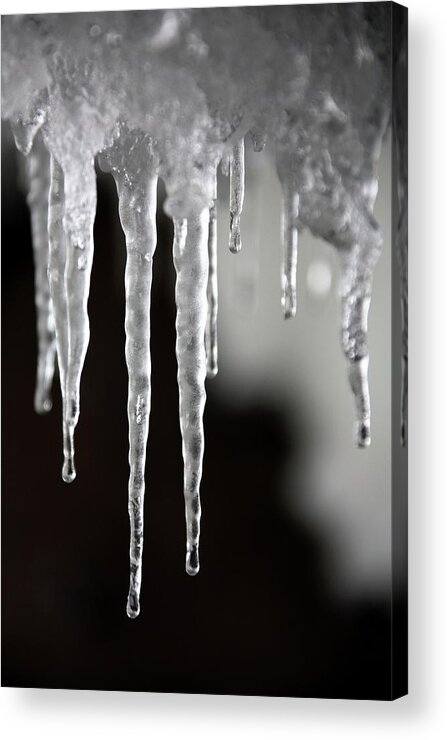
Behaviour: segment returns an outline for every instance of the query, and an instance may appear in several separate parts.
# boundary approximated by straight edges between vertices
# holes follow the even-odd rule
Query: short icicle
[[[265,132],[260,128],[255,126],[251,129],[250,133],[253,149],[256,152],[262,152],[266,146],[267,140],[267,136]]]
[[[229,243],[230,251],[237,254],[241,249],[241,235],[240,220],[244,201],[245,179],[245,160],[244,139],[242,138],[233,148],[230,163],[230,236]]]
[[[213,204],[209,212],[208,243],[208,251],[209,265],[207,291],[208,310],[206,331],[207,378],[213,378],[217,375],[218,369],[217,321],[218,305],[217,255],[217,193],[215,193]]]
[[[36,105],[28,121],[24,121],[22,117],[17,117],[11,121],[11,128],[14,138],[16,146],[20,152],[26,156],[29,154],[32,148],[35,137],[41,128],[45,120],[45,114],[42,108],[38,105]]]
[[[74,461],[74,432],[79,419],[80,409],[80,382],[89,340],[90,333],[87,306],[90,287],[90,280],[93,257],[93,227],[96,210],[96,179],[93,158],[88,157],[86,162],[73,161],[64,171],[65,209],[64,218],[64,226],[66,237],[66,250],[65,283],[67,302],[68,344],[68,356],[65,389],[64,420],[65,436],[64,452],[65,458],[63,476],[64,482],[72,482],[76,476]]]
[[[28,191],[27,202],[30,210],[35,276],[35,300],[37,324],[38,356],[34,404],[36,412],[41,414],[50,411],[52,407],[51,390],[53,381],[56,349],[54,318],[48,277],[49,255],[48,222],[48,214],[50,179],[50,156],[44,144],[40,135],[35,138],[32,150],[27,160]]]
[[[283,200],[282,205],[282,246],[283,250],[282,269],[282,303],[284,318],[293,318],[296,314],[296,284],[297,262],[298,240],[298,222],[299,196],[291,182],[284,180],[282,182]]]
[[[206,368],[205,335],[207,315],[208,249],[207,245],[209,212],[205,209],[185,220],[174,220],[174,262],[177,274],[176,291],[177,316],[176,321],[177,340],[176,345],[178,372],[180,422],[183,444],[185,509],[187,537],[186,572],[190,575],[196,575],[199,570],[199,543],[201,510],[200,493],[204,447],[203,416],[206,398],[205,387]]]
[[[51,156],[50,167],[50,185],[48,211],[48,231],[49,251],[48,274],[50,291],[53,309],[56,335],[56,343],[63,412],[63,443],[64,463],[62,473],[63,479],[68,481],[74,479],[73,454],[70,434],[65,419],[67,364],[68,366],[68,333],[67,300],[65,281],[66,253],[66,239],[63,221],[65,209],[64,178],[62,169],[54,156]]]
[[[370,302],[370,292],[350,282],[351,270],[347,269],[342,272],[342,289],[341,293],[342,309],[342,343],[348,364],[348,378],[354,398],[356,409],[356,421],[354,427],[354,443],[361,448],[369,447],[371,441],[370,422],[370,398],[368,378],[369,355],[366,342],[368,313]]]
[[[151,399],[150,310],[153,260],[157,242],[156,219],[157,191],[157,179],[146,152],[141,146],[140,169],[137,174],[114,166],[110,160],[118,192],[120,221],[126,238],[127,256],[125,278],[126,302],[125,327],[126,335],[126,359],[129,380],[128,387],[129,459],[130,472],[128,495],[128,507],[130,523],[130,580],[126,614],[133,619],[139,615],[142,574],[142,563],[144,523],[145,468]]]

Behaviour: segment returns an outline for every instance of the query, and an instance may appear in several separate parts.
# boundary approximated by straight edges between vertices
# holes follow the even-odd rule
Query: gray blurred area
[[[370,380],[372,415],[372,443],[369,449],[355,449],[353,441],[354,404],[348,384],[345,359],[340,346],[340,311],[338,297],[338,255],[336,249],[306,231],[300,236],[297,281],[298,308],[296,319],[283,320],[280,299],[280,211],[281,195],[273,160],[268,151],[256,154],[247,146],[247,188],[242,222],[243,244],[241,253],[234,255],[228,251],[228,185],[225,177],[219,181],[218,239],[219,313],[219,374],[215,382],[222,394],[245,403],[260,396],[287,411],[291,434],[306,420],[305,457],[293,443],[290,457],[282,478],[281,504],[291,518],[306,519],[321,532],[331,552],[331,583],[339,594],[353,592],[359,594],[389,589],[391,574],[391,228],[391,140],[388,132],[383,148],[379,166],[379,187],[375,211],[384,239],[383,251],[375,271],[374,286],[369,316]]]

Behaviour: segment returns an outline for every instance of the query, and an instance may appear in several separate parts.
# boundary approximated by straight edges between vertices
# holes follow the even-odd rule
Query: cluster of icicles
[[[56,354],[63,402],[63,481],[75,479],[74,436],[79,417],[81,376],[89,339],[88,303],[96,203],[95,159],[115,180],[119,201],[119,214],[126,241],[126,358],[129,378],[128,401],[129,443],[130,586],[126,611],[131,618],[139,614],[142,565],[146,448],[151,400],[150,303],[153,258],[156,246],[157,180],[162,177],[167,189],[166,212],[173,217],[178,378],[183,456],[187,543],[186,572],[193,576],[199,571],[200,489],[204,444],[205,379],[217,374],[216,171],[219,164],[230,177],[230,250],[236,253],[241,249],[240,221],[244,198],[244,140],[249,137],[258,152],[270,141],[283,193],[282,244],[282,303],[285,318],[296,313],[296,274],[299,230],[305,226],[337,247],[341,260],[342,341],[356,406],[355,441],[361,448],[370,444],[370,411],[366,325],[373,269],[381,249],[381,235],[372,213],[377,190],[376,167],[390,112],[388,81],[388,11],[381,3],[373,24],[361,6],[317,6],[13,17],[3,19],[3,116],[10,120],[18,149],[27,157],[34,251],[39,353],[35,405],[37,412],[48,412]]]

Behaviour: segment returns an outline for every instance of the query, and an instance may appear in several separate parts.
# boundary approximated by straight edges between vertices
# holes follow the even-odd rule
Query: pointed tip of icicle
[[[283,316],[285,320],[292,319],[290,318],[295,318],[296,314],[296,304],[286,304],[288,305],[283,305]]]
[[[283,293],[281,302],[283,311],[283,316],[285,320],[296,317],[297,308],[296,293],[295,289],[289,288],[290,289],[285,288]]]
[[[241,240],[240,219],[240,215],[230,213],[230,233],[229,248],[232,253],[237,253],[241,251]]]
[[[196,545],[192,547],[192,549],[187,551],[186,558],[186,564],[185,568],[188,575],[193,576],[197,575],[200,569],[199,556],[198,545]]]
[[[62,471],[62,478],[65,483],[70,483],[74,481],[76,477],[76,472],[73,458],[68,458],[70,459],[65,460]]]
[[[36,413],[40,415],[49,413],[52,409],[52,401],[50,397],[46,396],[36,395],[34,402],[34,408]]]
[[[127,615],[130,619],[134,619],[138,617],[140,612],[140,606],[139,597],[132,589],[129,593],[127,603],[126,609]]]
[[[15,126],[12,126],[13,135],[15,144],[17,149],[25,156],[29,155],[33,146],[34,132],[32,133],[26,128],[20,124],[16,124]]]
[[[363,421],[361,422],[357,422],[355,426],[355,442],[356,446],[360,449],[365,449],[371,446],[371,436],[370,425],[369,421]]]
[[[212,379],[216,377],[218,373],[218,367],[217,363],[211,362],[207,365],[207,377],[208,379]]]

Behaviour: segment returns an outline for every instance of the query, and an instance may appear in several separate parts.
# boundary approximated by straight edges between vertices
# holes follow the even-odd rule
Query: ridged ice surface
[[[201,479],[204,444],[203,415],[206,397],[205,389],[206,367],[205,333],[207,317],[208,247],[208,229],[209,213],[207,208],[183,220],[174,219],[174,263],[177,275],[175,296],[177,308],[176,330],[177,334],[176,351],[177,357],[181,431],[184,466],[184,489],[187,538],[186,571],[190,576],[199,572],[199,543],[201,508],[199,487]]]
[[[125,279],[126,305],[125,321],[126,341],[126,358],[129,380],[128,397],[129,451],[130,476],[129,481],[130,555],[130,583],[127,607],[127,615],[132,618],[138,616],[140,608],[139,602],[142,572],[142,565],[146,448],[148,436],[151,399],[150,310],[152,275],[152,263],[157,241],[156,227],[157,163],[150,137],[140,131],[130,131],[122,126],[112,146],[104,152],[101,159],[109,167],[116,182],[119,204],[119,215],[125,236],[127,252]]]
[[[367,318],[374,268],[381,251],[381,233],[372,213],[378,186],[376,173],[381,144],[390,116],[390,6],[370,4],[17,16],[2,18],[2,114],[10,120],[18,148],[29,157],[29,192],[35,260],[39,356],[35,405],[38,411],[49,410],[55,343],[63,404],[63,480],[75,479],[74,444],[80,409],[81,375],[89,341],[88,300],[93,253],[93,225],[96,207],[95,160],[114,177],[119,199],[119,213],[126,240],[126,358],[128,373],[130,563],[130,584],[127,611],[131,618],[139,614],[142,565],[146,449],[150,410],[150,298],[153,256],[156,246],[156,197],[158,177],[164,179],[167,195],[165,210],[173,218],[177,316],[176,324],[180,422],[183,443],[186,532],[186,571],[193,576],[199,571],[200,489],[204,449],[205,378],[217,374],[217,316],[216,167],[230,175],[229,246],[237,254],[243,241],[244,144],[261,152],[267,143],[276,160],[283,196],[279,294],[285,318],[296,315],[296,274],[299,267],[299,232],[306,227],[338,249],[341,265],[341,334],[356,411],[354,437],[359,448],[370,445],[370,404],[368,382]]]

